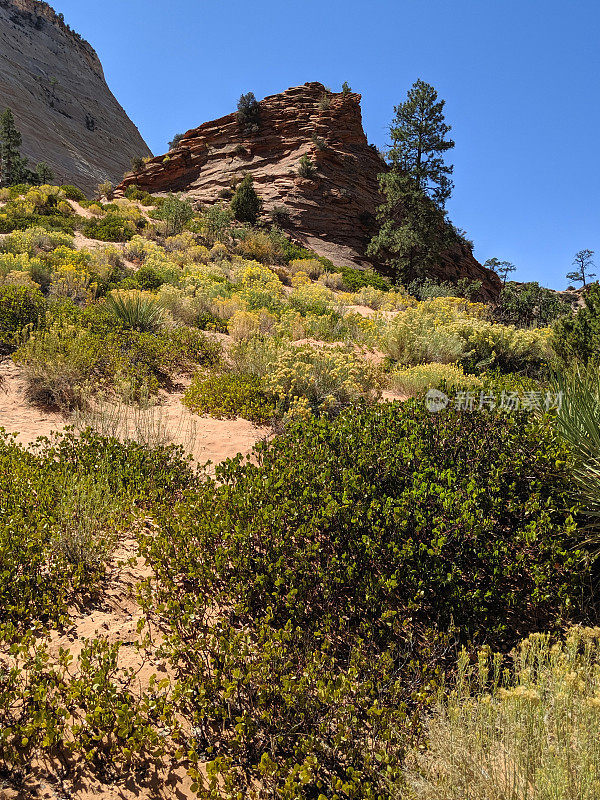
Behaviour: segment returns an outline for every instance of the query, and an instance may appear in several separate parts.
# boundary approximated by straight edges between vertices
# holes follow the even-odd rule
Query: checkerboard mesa
[[[245,176],[251,173],[256,191],[262,201],[262,213],[265,220],[273,220],[302,245],[329,259],[336,265],[383,269],[383,265],[366,256],[367,247],[377,228],[376,211],[382,200],[377,177],[389,168],[376,147],[369,144],[362,126],[361,95],[348,90],[335,93],[316,81],[262,99],[254,108],[252,125],[238,111],[190,130],[177,139],[169,153],[151,159],[124,177],[119,189],[123,191],[134,185],[150,193],[182,191],[199,204],[213,205],[227,199]],[[479,299],[492,300],[498,296],[501,284],[496,274],[478,264],[467,246],[458,244],[443,256],[433,278],[454,283],[462,278],[482,282]]]

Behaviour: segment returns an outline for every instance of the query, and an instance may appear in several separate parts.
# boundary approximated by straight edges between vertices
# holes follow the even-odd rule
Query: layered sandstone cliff
[[[151,192],[184,191],[193,199],[204,204],[218,202],[235,180],[250,171],[267,212],[278,206],[284,206],[289,215],[289,230],[297,240],[339,265],[372,266],[372,262],[366,257],[366,247],[375,230],[375,212],[381,201],[377,176],[388,168],[375,147],[369,145],[362,127],[360,95],[353,93],[330,93],[319,83],[309,83],[266,98],[259,103],[260,115],[258,125],[240,126],[236,112],[187,132],[176,149],[152,160],[139,173],[126,176],[121,188],[134,184]],[[476,262],[468,247],[458,247],[443,257],[436,275],[439,279],[455,281],[462,277],[483,282],[482,299],[496,298],[500,288],[499,278]],[[299,161],[306,154],[316,167],[314,177],[304,178],[298,175]]]
[[[54,171],[57,181],[76,184],[89,193],[101,182],[108,180],[118,183],[130,166],[132,157],[152,155],[137,130],[107,86],[99,59],[92,47],[68,27],[63,20],[46,3],[35,0],[0,0],[0,110],[11,107],[23,138],[22,152],[31,162],[46,161]]]

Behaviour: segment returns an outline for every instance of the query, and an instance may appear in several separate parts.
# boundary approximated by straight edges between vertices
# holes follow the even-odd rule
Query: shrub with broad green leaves
[[[276,406],[272,397],[266,394],[262,388],[260,379],[255,376],[231,372],[224,372],[207,375],[197,375],[184,395],[183,402],[193,413],[205,414],[218,418],[234,418],[239,416],[259,424],[266,424],[276,415]]]
[[[568,499],[571,479],[564,451],[550,429],[521,414],[494,416],[480,411],[431,414],[416,402],[348,410],[332,421],[324,416],[290,424],[282,435],[257,447],[251,462],[236,458],[219,466],[215,476],[157,518],[159,531],[142,536],[142,550],[157,578],[147,586],[147,609],[160,605],[171,628],[168,649],[180,675],[179,712],[193,727],[186,744],[194,779],[207,796],[246,794],[259,784],[265,793],[295,799],[340,793],[357,798],[387,797],[403,785],[402,754],[412,725],[411,716],[432,700],[450,647],[446,630],[460,642],[486,642],[506,649],[528,632],[578,614],[587,573],[582,553],[572,547],[577,527]]]
[[[110,213],[105,216],[100,218],[90,218],[83,226],[83,234],[89,238],[105,241],[114,242],[124,242],[130,240],[133,236],[135,232],[135,227],[131,222],[116,214]]]

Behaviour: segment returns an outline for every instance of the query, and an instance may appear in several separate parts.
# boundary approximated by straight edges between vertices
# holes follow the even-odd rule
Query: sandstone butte
[[[289,222],[283,227],[295,240],[336,264],[383,269],[382,265],[367,259],[366,247],[375,229],[376,210],[381,201],[377,176],[388,168],[375,147],[369,144],[363,129],[359,93],[331,93],[320,83],[312,82],[265,98],[260,103],[260,125],[249,128],[240,127],[236,112],[186,132],[177,149],[151,159],[140,172],[127,174],[118,189],[123,190],[134,184],[153,193],[181,191],[200,204],[214,204],[245,172],[251,172],[266,213],[279,205],[288,210]],[[497,298],[501,285],[498,276],[478,263],[468,247],[458,245],[443,256],[433,278],[455,282],[461,278],[482,281],[481,300]],[[298,175],[299,160],[305,154],[317,165],[315,178],[303,178]]]
[[[147,157],[152,154],[136,128],[107,86],[99,58],[91,46],[67,26],[62,18],[46,3],[35,0],[0,0],[0,112],[11,107],[23,138],[22,152],[33,164],[43,160],[50,165],[58,182],[76,184],[90,195],[99,183],[107,180],[118,183],[130,168],[132,157]]]

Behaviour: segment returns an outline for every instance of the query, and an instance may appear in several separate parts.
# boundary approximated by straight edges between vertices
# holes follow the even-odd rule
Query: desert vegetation
[[[61,411],[76,427],[26,449],[5,433],[0,440],[0,570],[0,770],[16,789],[52,773],[70,787],[78,776],[94,774],[107,785],[125,776],[143,790],[151,764],[173,768],[192,794],[206,798],[453,798],[593,798],[598,785],[596,575],[598,496],[598,369],[600,310],[597,285],[588,286],[581,309],[535,285],[505,284],[498,304],[474,302],[473,288],[418,280],[407,287],[372,272],[337,265],[298,245],[265,216],[251,178],[239,183],[230,201],[199,210],[179,196],[155,197],[131,186],[124,197],[89,201],[75,186],[6,186],[0,214],[0,353],[21,369],[30,404]],[[237,456],[208,471],[178,448],[112,430],[98,419],[102,403],[140,412],[182,383],[181,402],[196,417],[245,418],[261,429],[264,438],[247,458]],[[148,568],[136,584],[135,668],[122,665],[120,642],[97,633],[71,652],[52,647],[86,603],[99,602],[123,541]],[[250,100],[240,106],[240,125],[258,124]],[[446,404],[432,412],[423,399],[433,390]]]

